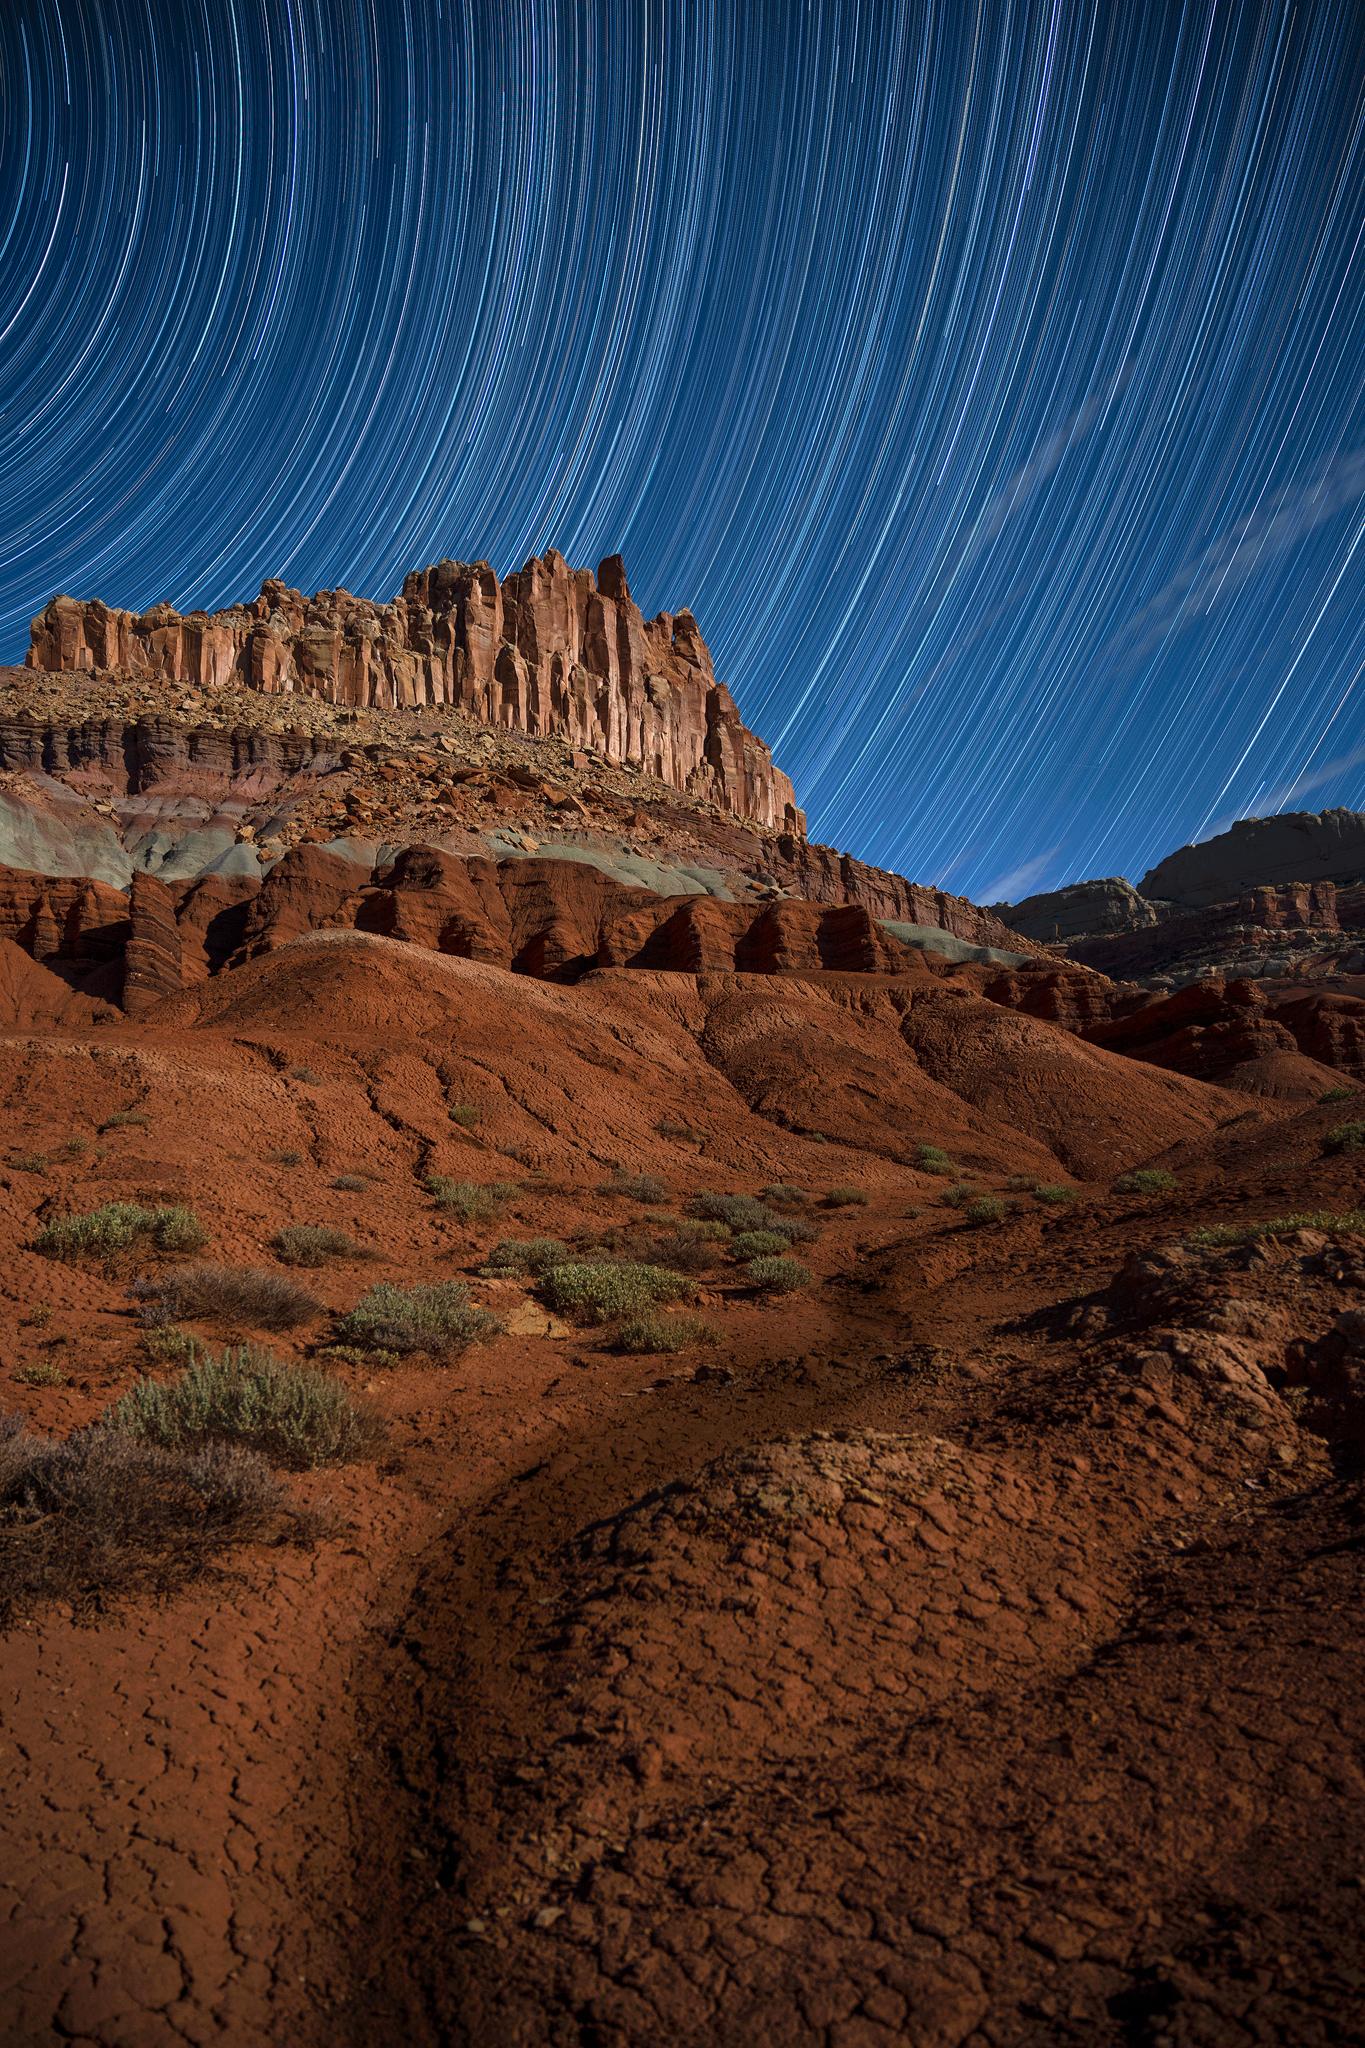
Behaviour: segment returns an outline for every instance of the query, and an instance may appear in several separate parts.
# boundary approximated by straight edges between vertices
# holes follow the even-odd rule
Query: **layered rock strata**
[[[378,707],[457,705],[485,723],[597,749],[611,762],[638,764],[673,787],[713,800],[737,816],[800,835],[805,830],[790,781],[773,764],[768,748],[744,726],[689,610],[646,620],[631,599],[621,558],[608,557],[593,575],[552,551],[500,582],[489,564],[445,561],[409,575],[398,598],[379,605],[340,589],[308,596],[269,579],[255,600],[217,613],[181,613],[162,603],[141,614],[57,595],[33,623],[27,667],[54,672],[135,672],[207,691],[235,684],[270,694],[301,693],[338,705]]]

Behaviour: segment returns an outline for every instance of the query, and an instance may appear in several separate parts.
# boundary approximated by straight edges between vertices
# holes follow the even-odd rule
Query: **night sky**
[[[692,606],[745,715],[793,776],[819,838],[985,901],[1093,873],[1128,872],[1242,814],[1365,801],[1365,7],[1322,3],[817,0],[3,0],[0,14],[0,659],[22,659],[29,618],[56,589],[127,605],[216,606],[254,593],[264,575],[387,598],[409,568],[449,555],[510,568],[552,544],[577,564],[620,550],[645,610]]]

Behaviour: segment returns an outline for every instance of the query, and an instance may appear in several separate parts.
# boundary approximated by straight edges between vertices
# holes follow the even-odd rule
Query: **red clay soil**
[[[377,1457],[286,1481],[322,1517],[312,1542],[241,1546],[173,1597],[21,1611],[0,1662],[0,2039],[113,2048],[256,2042],[654,2048],[654,2044],[1204,2044],[1360,2041],[1364,2006],[1360,1451],[1365,1444],[1364,1152],[1331,1148],[1353,1105],[1239,1095],[1102,1049],[926,973],[792,977],[606,970],[564,987],[375,936],[313,934],[120,1021],[97,1022],[32,981],[0,1043],[1,1408],[60,1434],[86,1423],[148,1368],[130,1280],[173,1260],[59,1264],[31,1249],[47,1217],[117,1199],[192,1204],[218,1262],[261,1267],[285,1223],[337,1224],[368,1253],[305,1274],[320,1312],[273,1347],[333,1369],[387,1421]],[[548,1315],[521,1281],[480,1276],[497,1239],[537,1235],[638,1246],[701,1191],[753,1194],[778,1181],[805,1191],[807,1289],[761,1296],[722,1246],[693,1306],[719,1341],[660,1357],[626,1353]],[[507,1330],[448,1364],[324,1359],[334,1318],[373,1283],[464,1277]],[[463,1223],[428,1193],[428,1175],[517,1184],[495,1219]],[[664,1182],[664,1201],[604,1190],[616,1168]],[[978,1224],[943,1198],[960,1182],[998,1202]],[[1319,1221],[1241,1242],[1234,1226],[1303,1214]],[[1125,1195],[1115,1177],[1158,1164],[1174,1184]]]

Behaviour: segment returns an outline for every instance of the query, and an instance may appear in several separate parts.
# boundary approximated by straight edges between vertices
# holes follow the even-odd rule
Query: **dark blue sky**
[[[552,543],[577,563],[620,549],[645,608],[693,606],[744,712],[796,779],[818,837],[986,899],[1098,871],[1137,873],[1168,848],[1245,812],[1365,800],[1365,12],[1350,0],[1321,4],[788,0],[7,0],[0,10],[0,658],[21,656],[29,617],[56,588],[122,603],[219,604],[255,591],[263,575],[390,596],[407,568],[450,553],[508,568]]]

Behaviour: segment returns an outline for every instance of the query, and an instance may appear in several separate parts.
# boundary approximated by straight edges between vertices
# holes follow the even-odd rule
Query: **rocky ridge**
[[[500,581],[489,564],[444,561],[408,575],[397,599],[378,604],[339,589],[309,596],[269,579],[254,600],[219,612],[182,614],[163,602],[140,614],[59,594],[33,622],[26,666],[38,671],[147,676],[212,694],[236,684],[267,695],[311,696],[333,705],[380,708],[459,707],[485,724],[596,749],[610,762],[638,764],[674,788],[713,799],[733,815],[801,835],[805,827],[789,779],[774,766],[767,746],[744,726],[689,610],[645,620],[631,598],[621,557],[609,555],[596,570],[574,569],[554,550]]]

